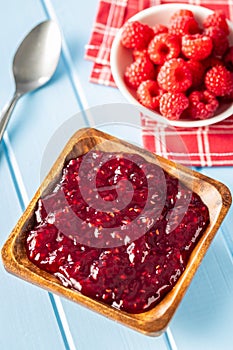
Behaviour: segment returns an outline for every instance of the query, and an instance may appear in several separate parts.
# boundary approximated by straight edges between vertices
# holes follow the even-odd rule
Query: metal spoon
[[[41,23],[32,29],[21,43],[14,57],[13,64],[13,71],[15,82],[15,92],[12,99],[5,107],[0,118],[0,143],[9,120],[12,112],[17,102],[21,96],[42,86],[50,80],[56,69],[59,60],[61,49],[61,35],[57,24],[53,20],[48,20]]]

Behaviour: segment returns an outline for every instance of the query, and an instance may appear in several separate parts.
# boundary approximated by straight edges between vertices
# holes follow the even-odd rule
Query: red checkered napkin
[[[157,123],[144,115],[141,115],[141,121],[144,147],[163,156],[188,165],[199,166],[214,166],[233,165],[233,116],[222,122],[210,126],[195,128],[173,128],[164,126]],[[178,2],[179,1],[141,0],[101,0],[98,6],[97,13],[91,37],[86,49],[85,58],[94,62],[90,78],[90,82],[111,86],[116,86],[111,74],[110,63],[110,52],[112,43],[119,28],[131,17],[138,12],[148,7],[166,3]],[[227,16],[233,21],[232,0],[198,0],[194,1],[190,0],[185,2],[187,3],[205,6],[211,9],[223,9]],[[182,147],[173,147],[178,139]]]

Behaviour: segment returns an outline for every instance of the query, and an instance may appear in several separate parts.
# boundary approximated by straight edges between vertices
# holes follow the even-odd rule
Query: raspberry
[[[175,58],[179,56],[180,52],[180,41],[178,37],[177,36],[166,33],[162,33],[155,36],[151,41],[148,47],[148,53],[151,60],[152,61],[156,64],[162,64],[167,60],[171,58]]]
[[[223,11],[219,10],[220,11],[215,11],[204,19],[203,23],[203,27],[205,28],[212,27],[212,26],[221,28],[226,34],[227,35],[229,34],[229,30],[225,15]]]
[[[154,32],[154,35],[157,35],[163,33],[168,33],[168,27],[162,24],[155,24],[152,28]]]
[[[156,73],[153,63],[147,58],[143,57],[144,58],[138,58],[137,60],[127,67],[124,76],[125,81],[128,86],[137,89],[140,84],[142,81],[151,79],[151,80],[155,79]]]
[[[186,16],[176,16],[171,22],[170,28],[169,29],[169,33],[176,35],[180,35],[179,36],[187,34],[195,34],[200,32],[199,26],[197,22],[194,17]]]
[[[181,50],[185,57],[196,60],[202,60],[209,56],[212,50],[213,45],[210,37],[205,35],[199,34],[196,34],[192,35],[185,35],[182,37],[182,41]]]
[[[224,62],[226,67],[229,71],[233,72],[233,46],[231,46],[228,50],[224,56]]]
[[[156,81],[152,80],[148,80],[143,82],[138,86],[137,93],[138,100],[140,103],[146,107],[153,109],[156,109],[159,105],[159,101],[161,93],[161,91]]]
[[[140,21],[134,21],[132,22],[127,22],[123,28],[122,34],[121,37],[121,42],[124,47],[134,49],[134,48],[138,49],[142,49],[146,48],[151,39],[153,38],[154,34],[153,29],[147,25],[139,22]]]
[[[199,61],[193,60],[191,59],[186,62],[188,67],[190,70],[192,74],[192,87],[196,88],[202,84],[205,71],[205,68],[201,62]]]
[[[186,97],[184,93],[178,92],[172,93],[174,92],[167,92],[162,95],[160,99],[160,113],[167,118],[171,120],[178,120],[183,112],[188,106],[189,105],[189,101],[187,97]]]
[[[167,91],[172,91],[181,92],[185,91],[191,86],[192,82],[192,74],[186,62],[181,58],[173,58],[168,61],[167,60],[161,68],[160,69],[157,78],[158,83],[161,88]]]
[[[189,99],[189,107],[187,111],[189,115],[192,119],[206,119],[211,117],[215,114],[214,113],[218,107],[219,104],[216,98],[212,93],[207,90],[203,91],[194,91],[190,94]]]
[[[204,34],[210,37],[212,40],[213,47],[212,54],[216,56],[220,56],[220,57],[225,53],[229,46],[229,44],[227,36],[225,32],[220,28],[211,26],[212,27],[209,27],[204,30]]]
[[[170,18],[170,22],[172,22],[176,17],[183,16],[194,17],[194,16],[193,12],[187,9],[179,9],[181,10],[177,10]]]
[[[216,66],[208,70],[205,76],[205,84],[206,88],[216,96],[223,96],[232,92],[233,88],[233,77],[230,71],[229,71],[223,66]]]
[[[147,50],[148,49],[137,50],[139,49],[134,49],[132,53],[134,61],[135,61],[139,58],[147,58],[148,60],[149,56]]]

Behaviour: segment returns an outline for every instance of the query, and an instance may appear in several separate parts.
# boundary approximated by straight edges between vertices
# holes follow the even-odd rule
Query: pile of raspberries
[[[124,78],[126,85],[136,91],[138,101],[143,105],[159,113],[170,120],[197,120],[209,118],[213,116],[221,103],[233,101],[233,46],[230,46],[228,38],[229,30],[225,14],[221,11],[216,11],[206,17],[200,26],[191,10],[182,9],[175,12],[169,20],[169,27],[158,23],[153,28],[138,21],[127,22],[122,29],[121,42],[124,47],[132,50],[133,62],[125,69]]]

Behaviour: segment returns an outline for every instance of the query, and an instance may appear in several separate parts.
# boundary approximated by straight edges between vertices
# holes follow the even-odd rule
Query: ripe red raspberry
[[[148,59],[149,57],[147,49],[137,50],[139,49],[135,49],[132,51],[132,55],[135,62],[138,58],[146,58]]]
[[[137,89],[141,82],[147,80],[154,80],[156,75],[156,72],[153,63],[148,59],[144,57],[143,58],[139,58],[134,62],[126,68],[124,76],[125,81],[128,86]]]
[[[196,60],[202,60],[206,58],[210,55],[213,46],[211,38],[208,36],[200,34],[197,34],[193,35],[185,35],[182,37],[182,41],[181,50],[185,57]]]
[[[171,22],[177,17],[181,16],[185,16],[194,17],[194,16],[193,12],[187,9],[182,9],[178,10],[175,12],[173,14],[170,18],[170,22]]]
[[[192,84],[192,74],[186,62],[181,58],[174,58],[165,62],[163,66],[160,69],[158,74],[157,79],[159,85],[163,90],[170,91],[183,92],[187,90]]]
[[[196,61],[196,60],[191,59],[187,61],[187,65],[190,70],[192,74],[192,87],[195,88],[200,87],[203,82],[204,75],[205,71],[205,67],[204,66],[200,61]]]
[[[132,22],[128,22],[124,25],[123,30],[121,36],[121,42],[124,47],[134,49],[134,48],[138,49],[142,49],[146,48],[151,39],[153,38],[154,34],[153,29],[147,25],[142,23],[138,21],[134,21]]]
[[[227,36],[229,33],[229,28],[227,23],[226,16],[223,11],[219,10],[217,11],[215,11],[211,14],[206,17],[203,22],[203,27],[206,28],[207,28],[212,26],[221,28],[226,34]]]
[[[210,37],[212,40],[213,47],[212,54],[220,57],[225,53],[229,46],[229,42],[226,34],[221,28],[211,26],[213,27],[209,27],[204,30],[204,34]]]
[[[149,44],[148,49],[148,53],[151,60],[156,64],[162,64],[167,60],[169,59],[178,57],[180,53],[180,41],[178,37],[178,36],[173,35],[166,33],[156,35]]]
[[[224,56],[224,58],[223,59],[226,67],[229,71],[233,72],[233,46],[231,46],[228,50]]]
[[[168,33],[168,27],[162,24],[155,24],[152,28],[154,32],[154,35],[157,35],[163,33]]]
[[[195,34],[200,32],[200,29],[198,24],[194,17],[186,16],[176,16],[171,22],[169,30],[169,33],[181,36],[187,34]]]
[[[160,99],[160,105],[159,103],[160,109],[160,113],[165,117],[171,120],[178,120],[183,112],[188,106],[189,105],[189,101],[185,94],[180,92],[167,92],[162,95]]]
[[[216,98],[212,93],[207,90],[203,91],[194,91],[190,94],[189,99],[189,107],[187,110],[187,112],[192,119],[206,119],[212,117],[217,108],[218,108],[219,104]]]
[[[154,110],[158,108],[159,104],[159,100],[161,95],[161,90],[158,85],[156,81],[152,80],[146,80],[140,84],[137,90],[137,97],[139,102],[146,107]]]
[[[229,71],[223,66],[216,66],[208,70],[205,76],[205,84],[206,88],[216,96],[223,96],[231,93],[233,89],[233,77],[230,71]]]

